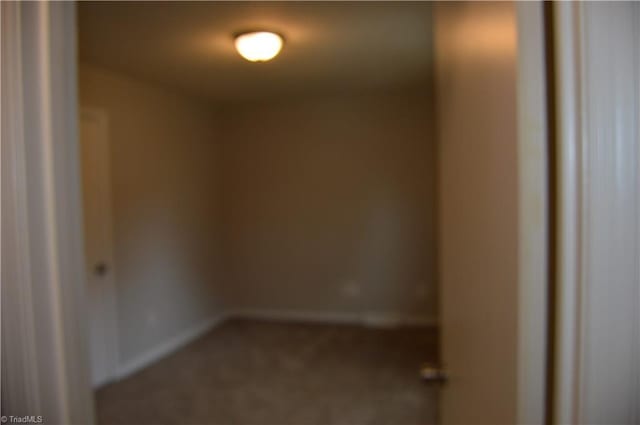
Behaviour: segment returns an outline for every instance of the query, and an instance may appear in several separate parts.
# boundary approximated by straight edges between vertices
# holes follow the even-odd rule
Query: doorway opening
[[[438,364],[436,245],[436,163],[432,5],[428,3],[118,3],[84,2],[78,5],[80,62],[79,71],[87,257],[93,369],[98,423],[426,423],[437,422],[438,388],[420,381],[421,363]],[[249,63],[234,50],[233,35],[248,28],[273,30],[285,36],[281,54],[267,63]]]

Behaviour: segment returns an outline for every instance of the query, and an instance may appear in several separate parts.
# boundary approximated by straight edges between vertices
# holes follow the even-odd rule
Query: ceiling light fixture
[[[255,62],[265,62],[271,60],[281,51],[283,43],[283,38],[276,33],[263,31],[243,33],[235,37],[235,46],[239,54],[248,61]]]

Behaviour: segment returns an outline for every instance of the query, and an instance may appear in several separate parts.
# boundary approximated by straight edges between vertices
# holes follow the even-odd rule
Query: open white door
[[[547,209],[547,141],[545,111],[544,23],[542,3],[515,4],[508,2],[437,3],[435,10],[439,162],[440,296],[442,366],[448,377],[442,392],[441,417],[444,424],[489,424],[544,423],[545,387]]]
[[[87,309],[89,321],[89,335],[91,370],[91,382],[95,388],[114,378],[117,370],[118,349],[117,344],[116,293],[114,280],[111,211],[111,195],[109,165],[109,146],[107,132],[107,117],[102,111],[82,109],[80,120],[80,138],[82,161],[83,192],[87,297]]]

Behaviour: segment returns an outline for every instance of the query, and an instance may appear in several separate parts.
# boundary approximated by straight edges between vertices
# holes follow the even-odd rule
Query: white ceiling
[[[79,46],[81,60],[179,89],[190,94],[213,101],[240,101],[317,93],[407,87],[427,87],[431,78],[432,52],[431,7],[427,2],[78,2]],[[285,45],[280,55],[269,63],[250,63],[241,58],[233,48],[233,33],[257,29],[274,30],[285,37]]]

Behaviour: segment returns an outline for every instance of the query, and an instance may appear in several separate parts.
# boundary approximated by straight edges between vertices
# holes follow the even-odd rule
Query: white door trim
[[[2,351],[2,373],[3,385],[12,390],[3,392],[2,406],[22,410],[28,408],[40,409],[39,381],[36,368],[31,367],[36,361],[36,348],[30,256],[27,194],[25,187],[27,181],[26,170],[26,150],[24,130],[23,84],[21,40],[21,9],[14,3],[2,2],[1,6],[2,30],[2,75],[2,149],[1,153],[2,167]]]
[[[578,294],[580,272],[579,239],[581,194],[579,189],[580,173],[580,165],[578,155],[579,141],[581,137],[578,90],[580,76],[578,72],[579,60],[578,54],[579,50],[576,18],[576,4],[563,2],[555,4],[554,14],[555,54],[557,122],[557,212],[557,240],[558,248],[556,302],[557,313],[555,326],[556,332],[554,407],[554,422],[561,424],[575,423],[575,410],[574,402],[578,388],[576,380],[577,342],[578,311],[580,307]]]
[[[554,16],[557,123],[558,197],[557,209],[558,237],[554,398],[554,423],[637,423],[640,419],[640,367],[640,260],[640,85],[637,74],[640,69],[640,6],[632,3],[608,3],[554,2]],[[620,328],[605,326],[608,316],[616,316]],[[624,362],[618,365],[612,355]]]
[[[80,189],[77,135],[76,46],[75,5],[71,3],[30,2],[2,2],[2,119],[2,311],[2,341],[3,415],[42,415],[45,423],[93,424],[93,403],[89,383],[84,314],[84,258],[82,244]]]

